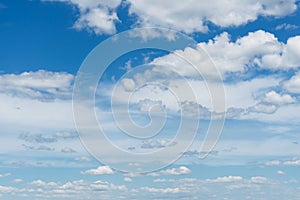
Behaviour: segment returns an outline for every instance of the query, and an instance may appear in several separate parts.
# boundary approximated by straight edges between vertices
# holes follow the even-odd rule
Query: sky
[[[271,200],[282,199],[297,200],[300,194],[300,82],[300,0],[249,0],[245,1],[231,0],[217,1],[191,0],[187,1],[129,0],[0,0],[0,199],[138,199],[260,199]]]

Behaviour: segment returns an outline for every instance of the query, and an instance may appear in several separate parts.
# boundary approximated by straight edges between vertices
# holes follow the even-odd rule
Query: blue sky
[[[300,138],[299,134],[300,110],[300,2],[295,0],[217,1],[210,2],[194,0],[189,1],[101,0],[22,0],[16,1],[0,0],[0,195],[0,199],[211,199],[299,199],[300,193],[299,169],[300,165]],[[199,147],[213,136],[215,132],[209,132],[209,123],[221,121],[225,122],[216,144],[207,157],[201,159],[199,155],[209,153]],[[132,49],[135,43],[142,47],[156,43],[172,50],[150,48],[138,49],[117,56],[100,77],[98,73],[107,57],[117,54],[119,49]],[[124,154],[104,146],[107,139]],[[99,125],[90,127],[94,114]],[[95,104],[88,98],[95,95]],[[99,137],[100,130],[105,133],[105,137]],[[100,81],[92,86],[93,78]],[[181,135],[177,141],[173,139],[177,134]],[[81,82],[90,86],[83,88]],[[152,120],[154,126],[147,127]],[[106,41],[109,46],[101,46]],[[139,127],[134,130],[131,125]],[[142,159],[136,157],[143,154]],[[191,46],[187,41],[193,41]]]

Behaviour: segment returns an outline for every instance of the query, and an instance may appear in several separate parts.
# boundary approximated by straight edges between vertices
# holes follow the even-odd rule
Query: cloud
[[[284,175],[286,173],[284,171],[278,170],[276,173],[279,175]]]
[[[263,99],[263,103],[264,102],[277,105],[287,104],[296,102],[296,100],[288,94],[285,94],[281,95],[274,91],[271,91],[265,94],[265,98]]]
[[[266,32],[262,30],[259,30],[254,32],[250,32],[245,36],[239,38],[235,41],[231,41],[230,35],[225,32],[206,42],[199,42],[196,48],[192,48],[188,47],[183,50],[178,50],[163,57],[155,58],[151,64],[156,65],[157,71],[163,71],[165,73],[170,73],[170,69],[174,70],[184,76],[199,77],[199,73],[188,63],[178,56],[180,56],[192,62],[196,68],[200,70],[203,76],[215,77],[216,75],[212,67],[207,67],[211,65],[202,51],[203,48],[208,54],[225,80],[229,73],[232,77],[233,73],[243,73],[256,68],[260,68],[272,70],[284,70],[292,68],[296,68],[300,66],[300,36],[292,37],[288,39],[286,44],[281,42],[271,33]]]
[[[85,162],[89,162],[90,160],[90,158],[83,156],[81,157],[77,157],[73,159],[76,161]]]
[[[61,152],[64,153],[75,153],[77,152],[73,149],[68,147],[63,147],[65,148],[61,149]]]
[[[79,30],[84,29],[90,30],[91,31],[97,34],[112,34],[116,33],[116,31],[115,22],[119,20],[116,12],[107,7],[97,7],[95,8],[90,8],[90,9],[83,12],[81,14],[80,18],[75,22],[74,27],[74,28]]]
[[[284,24],[281,24],[275,27],[275,30],[284,30],[295,29],[299,28],[299,26],[292,24],[282,23]]]
[[[147,192],[154,193],[177,193],[181,192],[179,188],[162,188],[146,187],[142,187],[141,190],[143,190]]]
[[[0,174],[0,178],[2,178],[7,177],[11,175],[10,173],[6,173],[4,174]]]
[[[128,177],[124,177],[124,181],[127,182],[132,182],[132,179]]]
[[[123,2],[130,4],[129,11],[130,15],[138,16],[135,22],[135,27],[145,27],[154,26],[167,27],[188,33],[199,32],[207,32],[209,28],[206,24],[210,22],[218,26],[223,27],[239,26],[255,20],[260,16],[268,16],[279,17],[286,16],[294,12],[297,8],[295,0],[288,0],[283,2],[280,0],[271,1],[267,0],[253,1],[255,0],[245,1],[237,1],[239,0],[225,1],[207,2],[203,0],[192,0],[187,2],[167,0],[163,2],[156,0],[151,1],[141,0],[128,0]],[[85,29],[93,32],[97,34],[112,34],[116,33],[116,23],[120,22],[117,13],[117,7],[121,5],[122,0],[112,0],[114,1],[102,0],[89,1],[81,0],[46,0],[68,3],[75,6],[79,11],[79,16],[77,20],[74,24],[74,28],[79,29]],[[150,33],[154,35],[157,33]]]
[[[15,188],[8,186],[4,186],[0,185],[0,192],[3,193],[9,193],[14,191],[15,189]]]
[[[146,175],[150,176],[154,176],[169,175],[186,175],[191,173],[191,170],[185,166],[181,166],[177,168],[172,168],[164,170],[162,170],[158,172],[153,172]]]
[[[16,183],[22,183],[24,181],[21,179],[15,179],[11,182]]]
[[[45,145],[33,146],[28,145],[24,144],[22,144],[23,147],[28,150],[32,150],[43,151],[54,151],[55,149],[56,148],[52,148],[50,147]]]
[[[23,140],[30,143],[52,143],[57,142],[57,138],[52,136],[47,135],[37,134],[36,134],[23,133],[19,135],[19,139]]]
[[[79,17],[72,27],[79,30],[84,29],[95,33],[96,34],[112,34],[116,33],[116,28],[115,23],[119,21],[116,11],[116,9],[120,4],[122,0],[47,0],[45,1],[59,2],[63,2],[68,3],[75,6],[79,11]]]
[[[278,166],[282,165],[289,166],[300,166],[300,160],[298,159],[293,159],[291,160],[274,160],[266,162],[265,165],[270,166]]]
[[[206,179],[205,182],[210,183],[224,183],[237,182],[241,181],[244,179],[240,176],[225,176],[223,177],[218,177],[215,179]]]
[[[62,72],[52,72],[43,70],[39,70],[35,72],[29,71],[31,72],[24,72],[20,74],[6,74],[0,75],[0,90],[2,93],[19,96],[46,100],[56,98],[71,98],[72,87],[74,76],[70,74]]]
[[[157,140],[151,140],[143,141],[143,142],[141,146],[142,149],[148,149],[159,148],[163,148],[167,146],[172,146],[177,145],[173,142],[168,141],[170,140],[159,139],[155,139]]]
[[[254,106],[247,109],[249,110],[247,111],[257,113],[271,114],[277,111],[278,107],[274,105],[262,103],[259,103]]]
[[[265,177],[257,176],[255,177],[251,177],[250,180],[252,183],[261,184],[263,184],[268,183],[268,179]]]
[[[287,81],[283,83],[283,87],[288,91],[292,93],[299,94],[300,94],[300,72],[298,72],[288,80]]]
[[[94,175],[107,175],[114,174],[114,171],[108,166],[99,166],[99,167],[95,169],[91,169],[80,173],[83,173],[81,174]]]
[[[204,24],[211,22],[220,27],[238,26],[255,20],[260,16],[272,16],[279,17],[291,14],[295,11],[297,7],[294,0],[290,0],[283,2],[279,0],[273,1],[262,0],[258,1],[240,1],[236,0],[228,1],[219,1],[209,2],[202,0],[192,0],[187,2],[167,0],[163,2],[156,0],[152,1],[140,0],[127,0],[131,3],[130,12],[136,14],[140,19],[138,23],[139,26],[157,26],[168,27],[188,33],[197,32],[208,32],[208,27]]]

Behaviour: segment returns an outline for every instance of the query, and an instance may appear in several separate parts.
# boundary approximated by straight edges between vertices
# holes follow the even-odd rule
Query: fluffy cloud
[[[263,100],[264,102],[273,104],[278,105],[286,104],[290,103],[294,103],[296,100],[288,94],[281,95],[274,91],[271,91],[265,94],[265,98]]]
[[[294,12],[297,8],[295,0],[289,0],[285,1],[277,0],[273,1],[267,0],[254,1],[256,0],[243,1],[233,0],[208,2],[204,0],[193,0],[184,2],[168,0],[162,2],[158,0],[149,1],[145,0],[128,0],[124,2],[130,3],[130,14],[134,14],[139,17],[135,25],[139,27],[148,26],[158,26],[171,28],[188,33],[199,32],[208,32],[207,21],[221,27],[238,26],[255,20],[260,16],[269,16],[280,17],[288,15]],[[119,20],[117,15],[116,8],[121,4],[121,0],[115,0],[111,1],[105,0],[45,0],[47,1],[56,1],[69,3],[76,6],[79,11],[79,17],[73,26],[78,29],[86,29],[92,31],[97,34],[112,34],[116,33],[116,24]]]
[[[181,58],[181,57],[185,58],[193,64],[196,63],[196,67],[201,71],[202,75],[211,76],[216,76],[215,72],[211,69],[207,56],[203,53],[202,48],[206,51],[214,63],[221,74],[243,72],[256,67],[274,70],[283,70],[291,68],[296,68],[300,66],[300,36],[297,36],[289,38],[286,44],[278,41],[278,39],[272,34],[259,29],[258,31],[248,33],[248,35],[239,38],[235,41],[231,41],[229,34],[225,32],[206,42],[200,42],[195,49],[188,47],[183,50],[178,50],[171,54],[154,59],[153,64],[158,66],[158,71],[163,70],[169,73],[170,69],[174,70],[184,76],[199,76],[199,73],[188,63]]]
[[[204,182],[211,183],[227,183],[241,181],[244,179],[240,176],[226,176],[224,177],[219,177],[215,179],[206,179],[206,181]]]
[[[298,94],[300,94],[300,72],[299,72],[292,77],[291,78],[291,79],[283,83],[284,88],[290,92]]]
[[[99,166],[98,168],[94,169],[92,169],[82,172],[82,174],[95,175],[105,175],[114,174],[114,171],[108,166]]]
[[[35,72],[24,72],[20,74],[8,74],[0,75],[0,91],[3,93],[7,93],[13,95],[22,96],[41,99],[54,98],[62,98],[71,97],[72,87],[74,76],[70,74],[62,72],[53,72],[40,70]]]
[[[192,173],[190,172],[192,171],[188,168],[184,166],[180,166],[179,168],[172,168],[164,170],[162,170],[158,172],[149,173],[148,175],[151,176],[169,175],[184,175]]]
[[[273,1],[267,0],[253,1],[255,0],[245,1],[232,0],[228,1],[216,1],[208,2],[204,0],[178,1],[167,0],[162,2],[158,0],[151,1],[143,0],[127,0],[131,3],[130,12],[136,14],[140,19],[139,25],[144,26],[159,26],[168,27],[189,33],[196,32],[206,32],[209,28],[204,24],[208,21],[222,27],[235,26],[246,24],[247,22],[256,20],[258,16],[270,16],[281,17],[293,13],[297,7],[294,0],[283,1],[279,0]]]
[[[80,14],[77,20],[74,25],[74,28],[79,29],[86,29],[93,32],[97,34],[112,34],[116,33],[116,29],[115,24],[119,20],[117,16],[116,9],[121,2],[121,0],[44,0],[47,1],[55,1],[68,3],[74,5],[78,8]]]

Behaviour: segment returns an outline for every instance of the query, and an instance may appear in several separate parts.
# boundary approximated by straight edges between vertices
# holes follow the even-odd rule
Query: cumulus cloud
[[[177,168],[169,168],[171,169],[162,170],[158,172],[149,173],[148,176],[154,176],[169,175],[183,175],[190,174],[191,172],[191,170],[185,166],[181,166]]]
[[[63,72],[52,72],[43,70],[39,70],[35,72],[29,71],[31,72],[24,72],[20,74],[6,74],[0,75],[0,91],[7,94],[19,96],[23,96],[32,98],[43,99],[43,100],[51,98],[51,99],[56,98],[71,98],[72,87],[74,76],[70,74]]]
[[[64,2],[73,5],[78,9],[80,14],[78,19],[74,24],[74,28],[79,29],[85,29],[93,32],[96,34],[112,34],[116,33],[116,28],[115,23],[119,21],[116,11],[116,9],[120,4],[122,0],[44,0],[47,1],[51,1]]]
[[[270,16],[281,17],[293,13],[297,7],[294,0],[289,0],[284,2],[279,0],[273,1],[264,0],[256,1],[252,0],[248,1],[240,1],[236,0],[228,1],[218,1],[208,2],[203,0],[181,1],[176,1],[168,0],[162,2],[158,0],[151,1],[143,0],[127,0],[131,3],[130,12],[135,14],[140,18],[139,25],[142,26],[159,26],[168,27],[189,33],[196,32],[204,32],[208,31],[208,27],[205,25],[207,21],[214,23],[214,24],[222,27],[235,26],[246,24],[247,22],[256,20],[260,16]]]
[[[292,93],[300,94],[300,72],[298,72],[288,80],[287,81],[283,83],[284,88],[287,90]]]
[[[263,102],[269,103],[272,104],[279,105],[291,103],[294,103],[296,100],[288,94],[282,94],[284,95],[278,94],[278,93],[274,91],[271,91],[265,94],[265,99],[264,97]]]
[[[157,70],[163,70],[169,73],[170,69],[174,70],[184,76],[200,76],[198,72],[188,63],[181,58],[182,57],[190,61],[192,64],[197,63],[195,66],[203,75],[210,76],[216,76],[215,72],[213,71],[208,59],[203,52],[202,49],[206,51],[225,80],[226,74],[231,73],[245,72],[256,67],[257,68],[261,68],[275,70],[285,70],[291,68],[296,68],[300,66],[300,36],[297,36],[289,38],[286,44],[281,42],[271,33],[260,30],[253,32],[249,32],[248,35],[239,38],[235,41],[231,41],[230,35],[225,32],[208,41],[199,43],[196,48],[192,48],[188,47],[183,50],[178,50],[173,53],[153,60],[152,64],[157,65]]]
[[[245,1],[232,0],[230,1],[219,1],[209,2],[202,0],[192,0],[187,2],[167,0],[163,2],[156,0],[151,1],[143,0],[128,0],[124,2],[130,4],[129,13],[135,15],[139,18],[135,23],[136,27],[154,26],[167,27],[188,33],[199,32],[207,32],[209,28],[206,24],[209,22],[221,27],[237,26],[242,25],[255,20],[260,16],[267,16],[280,17],[288,15],[294,12],[297,8],[295,0],[282,1],[280,0],[271,1],[267,0],[253,1],[255,0]],[[78,29],[86,29],[92,31],[97,34],[112,34],[116,33],[116,23],[120,21],[117,15],[117,7],[121,4],[121,0],[115,0],[111,1],[105,0],[47,0],[48,1],[66,2],[76,6],[79,11],[79,17],[73,26]]]
[[[95,175],[105,175],[114,174],[114,171],[108,166],[99,166],[98,168],[94,169],[86,170],[88,171],[81,172],[82,174]]]

